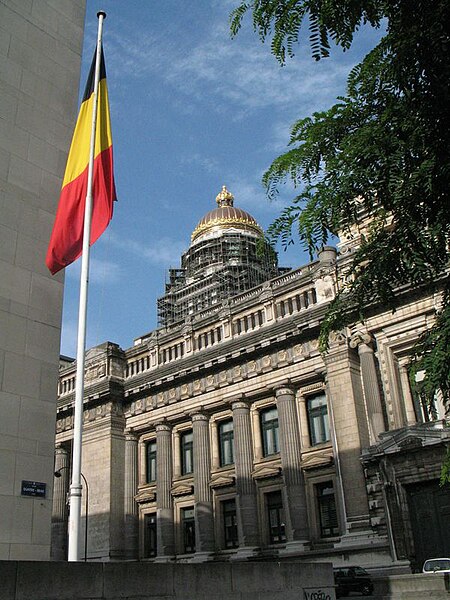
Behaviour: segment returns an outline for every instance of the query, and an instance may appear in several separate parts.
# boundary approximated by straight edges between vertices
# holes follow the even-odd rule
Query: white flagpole
[[[82,258],[80,282],[80,294],[78,328],[77,361],[74,418],[74,431],[72,461],[72,480],[70,488],[69,538],[68,549],[68,561],[80,561],[80,550],[79,546],[81,515],[81,498],[82,494],[81,473],[82,431],[84,386],[87,305],[89,270],[90,239],[93,198],[92,194],[96,128],[101,49],[103,21],[107,14],[102,11],[97,13],[99,21],[98,26],[94,87],[92,121],[87,188],[84,221]]]

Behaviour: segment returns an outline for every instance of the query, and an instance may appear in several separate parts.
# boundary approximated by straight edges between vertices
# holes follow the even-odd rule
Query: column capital
[[[209,421],[209,415],[205,412],[203,410],[199,410],[199,411],[194,412],[190,415],[193,422],[204,421]]]
[[[131,428],[126,428],[124,432],[125,436],[125,439],[128,441],[136,441],[138,440],[138,436],[135,431]]]
[[[232,410],[234,410],[240,408],[244,408],[250,410],[250,406],[251,402],[245,395],[246,394],[241,394],[232,398],[229,400]]]
[[[157,433],[159,432],[166,431],[170,432],[172,430],[172,426],[169,424],[167,420],[160,420],[162,421],[158,421],[155,425],[155,429]]]
[[[291,396],[295,396],[295,392],[294,388],[289,380],[288,380],[281,382],[272,388],[274,392],[277,399],[281,396],[285,396],[286,395]]]
[[[373,337],[367,332],[356,332],[351,336],[350,340],[350,344],[349,344],[351,348],[358,348],[359,352],[368,350],[364,347],[370,347],[371,351],[372,350],[371,346],[373,342]]]

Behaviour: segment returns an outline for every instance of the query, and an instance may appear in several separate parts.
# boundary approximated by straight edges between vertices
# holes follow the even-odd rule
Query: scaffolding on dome
[[[269,244],[262,239],[246,233],[228,232],[224,231],[222,235],[205,239],[194,244],[182,255],[181,268],[170,268],[165,286],[165,295],[157,300],[158,323],[161,328],[180,322],[201,311],[220,304],[225,300],[259,285],[287,270],[278,267],[276,254]]]

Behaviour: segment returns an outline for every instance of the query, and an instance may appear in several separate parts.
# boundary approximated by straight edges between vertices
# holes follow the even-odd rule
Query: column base
[[[346,530],[348,531],[342,536],[340,542],[334,545],[337,548],[352,546],[369,545],[380,542],[380,537],[369,527],[350,527]]]
[[[214,553],[205,551],[200,551],[195,553],[189,561],[191,563],[200,563],[212,561],[214,558]]]
[[[260,548],[256,547],[248,547],[244,546],[237,549],[237,553],[230,556],[230,561],[243,561],[258,557]]]
[[[153,562],[158,563],[167,563],[175,560],[175,556],[158,556],[154,558]]]
[[[291,555],[302,554],[310,550],[310,540],[294,540],[286,543],[285,549],[279,549],[279,557],[284,556],[283,557]]]

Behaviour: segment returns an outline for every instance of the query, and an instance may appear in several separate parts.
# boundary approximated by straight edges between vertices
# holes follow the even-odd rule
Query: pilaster
[[[369,445],[369,436],[358,357],[355,351],[349,347],[349,340],[345,334],[339,332],[332,337],[329,351],[324,357],[327,373],[328,397],[333,415],[336,457],[342,482],[344,509],[346,522],[345,526],[346,531],[341,541],[341,545],[357,543],[372,535],[369,520],[369,511],[364,474],[360,460],[362,448]]]
[[[124,526],[125,548],[125,559],[136,559],[138,554],[138,507],[135,498],[137,493],[138,475],[138,440],[136,435],[130,431],[125,431],[125,478],[124,501]]]
[[[60,474],[60,477],[54,477],[52,514],[51,535],[51,559],[58,561],[67,560],[67,535],[68,517],[67,494],[69,487],[69,478],[70,472],[68,451],[63,447],[58,445],[55,450],[55,472]]]
[[[358,348],[358,353],[360,360],[362,381],[366,403],[369,427],[370,445],[378,442],[379,434],[385,431],[385,426],[383,414],[382,403],[378,380],[374,351],[372,345],[372,337],[366,333],[358,333],[353,335],[350,341],[350,348]]]
[[[300,435],[296,410],[294,390],[290,387],[284,386],[276,389],[275,393],[276,397],[280,432],[280,451],[283,474],[285,497],[288,503],[285,508],[286,522],[286,533],[287,541],[285,553],[297,552],[307,550],[309,543],[309,531],[304,477],[301,467],[301,456]]]

